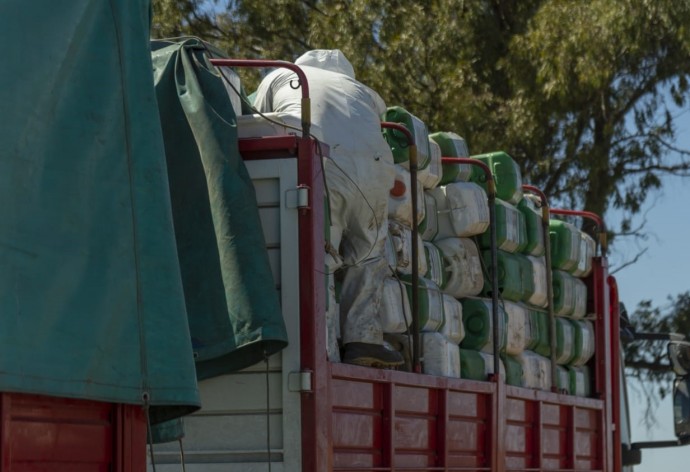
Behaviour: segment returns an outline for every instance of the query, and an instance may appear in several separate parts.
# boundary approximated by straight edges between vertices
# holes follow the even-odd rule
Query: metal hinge
[[[288,390],[292,392],[313,392],[313,387],[312,372],[308,371],[300,371],[298,372],[290,372],[288,376]]]
[[[310,188],[307,186],[301,185],[296,188],[288,190],[286,192],[286,208],[309,209],[309,192]]]

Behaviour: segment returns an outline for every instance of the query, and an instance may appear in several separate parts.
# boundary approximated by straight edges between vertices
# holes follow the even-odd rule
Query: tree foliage
[[[677,136],[675,111],[687,106],[690,69],[690,2],[673,0],[433,0],[421,1],[398,0],[154,0],[154,31],[157,36],[198,35],[217,45],[233,57],[293,60],[307,50],[318,48],[340,48],[352,62],[358,78],[378,91],[389,105],[402,105],[427,123],[431,131],[455,131],[466,138],[473,154],[504,149],[520,163],[525,181],[541,187],[553,201],[602,214],[614,207],[627,215],[619,232],[631,232],[630,218],[639,212],[650,192],[660,187],[664,174],[686,175],[690,173],[690,153],[673,146]],[[688,334],[688,293],[675,299],[668,313],[643,303],[633,319],[640,329],[679,329]],[[667,375],[654,370],[643,373],[642,364],[659,360],[663,354],[653,346],[633,347],[628,359],[633,373],[644,380],[663,381]],[[256,84],[257,76],[247,77],[248,91]]]

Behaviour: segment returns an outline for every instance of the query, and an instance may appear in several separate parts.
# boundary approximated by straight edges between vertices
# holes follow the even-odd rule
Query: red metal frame
[[[29,471],[49,471],[63,472],[85,470],[110,470],[116,472],[139,472],[146,463],[146,424],[142,406],[109,403],[36,395],[12,393],[0,393],[0,472]]]

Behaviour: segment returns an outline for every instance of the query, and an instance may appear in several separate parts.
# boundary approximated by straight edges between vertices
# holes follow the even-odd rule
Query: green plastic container
[[[544,255],[545,249],[541,210],[537,208],[533,201],[529,198],[525,197],[519,203],[517,207],[522,214],[525,220],[527,242],[521,252],[534,256],[540,256]]]
[[[574,320],[570,320],[574,327],[574,356],[570,363],[573,366],[583,366],[593,357],[595,350],[595,338],[594,327],[592,323],[588,321]]]
[[[524,289],[522,281],[522,267],[520,259],[514,254],[499,250],[497,254],[499,291],[503,299],[513,301],[521,301],[524,296]],[[493,290],[490,274],[491,272],[491,255],[490,251],[483,251],[482,256],[486,270],[484,274],[484,284],[481,295],[487,298],[491,298]]]
[[[558,365],[556,368],[557,377],[556,381],[558,390],[567,394],[571,394],[571,390],[570,373],[568,368],[563,366]]]
[[[550,348],[549,325],[549,316],[547,312],[541,310],[531,309],[529,310],[530,322],[532,325],[531,329],[534,334],[533,339],[533,344],[528,348],[531,350],[542,356],[549,357],[551,352]]]
[[[556,363],[560,365],[565,365],[570,364],[575,357],[575,328],[569,319],[560,317],[556,317],[556,337],[557,341],[556,356]]]
[[[551,219],[549,227],[551,250],[551,260],[552,268],[572,272],[576,270],[578,265],[581,242],[581,231],[571,224],[564,221]]]
[[[492,171],[496,185],[497,198],[516,206],[523,197],[521,172],[519,167],[515,161],[506,152],[493,152],[491,153],[472,156],[472,158],[480,160],[489,166]],[[482,185],[486,191],[486,177],[482,169],[474,166],[470,180]]]
[[[493,356],[473,350],[465,349],[460,348],[460,370],[462,378],[480,381],[486,381],[490,372],[489,366],[487,365],[489,360],[491,361],[491,367],[494,367],[492,362]]]
[[[534,268],[531,260],[527,256],[517,253],[513,255],[520,264],[521,292],[521,297],[520,301],[527,302],[534,296],[536,288],[535,281]]]
[[[435,132],[428,137],[438,144],[442,153],[442,157],[469,157],[469,151],[465,140],[457,134],[453,132]],[[468,164],[442,164],[442,176],[439,185],[443,185],[454,182],[461,181],[468,181],[472,172],[472,166]]]
[[[460,346],[464,349],[480,350],[489,353],[493,353],[492,308],[492,301],[488,299],[472,298],[466,298],[462,300],[463,310],[463,322],[465,329],[465,336]],[[506,343],[506,314],[500,305],[498,310],[499,318],[499,324],[498,329],[500,345],[499,350],[504,351]]]
[[[554,313],[559,316],[567,316],[576,319],[581,319],[586,315],[587,301],[587,288],[584,282],[564,271],[557,270],[553,270],[552,275],[554,304]]]
[[[581,367],[568,367],[568,370],[570,382],[570,393],[577,396],[588,397],[592,395],[591,378],[590,368],[583,366]]]
[[[505,354],[501,356],[505,371],[505,380],[508,385],[519,386],[523,386],[523,369],[521,364],[515,357],[510,355]]]
[[[427,128],[423,121],[403,108],[398,106],[389,107],[383,117],[383,121],[398,123],[406,127],[409,131],[413,133],[417,147],[417,153],[418,169],[425,169],[429,164],[431,157],[431,152],[429,146],[429,136]],[[394,162],[409,168],[409,145],[406,136],[400,131],[387,128],[383,128],[383,134],[391,149],[394,157]]]
[[[421,332],[437,332],[444,322],[444,307],[442,293],[437,284],[430,280],[420,277],[418,288],[418,304],[419,326]],[[404,282],[410,302],[412,301],[412,285],[411,281],[412,277],[407,275],[401,275],[400,279]]]
[[[515,206],[496,198],[495,205],[496,227],[497,247],[501,250],[512,253],[517,253],[527,245],[527,240],[526,223],[523,215]],[[489,249],[491,244],[490,231],[489,229],[479,237],[479,244],[482,249]]]

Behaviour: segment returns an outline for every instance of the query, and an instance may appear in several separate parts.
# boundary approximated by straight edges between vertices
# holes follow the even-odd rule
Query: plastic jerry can
[[[586,314],[587,302],[587,287],[581,280],[563,271],[555,270],[552,273],[554,305],[554,313],[559,316],[568,316],[577,319],[583,318]]]
[[[481,381],[486,381],[490,375],[494,373],[494,355],[483,352],[460,348],[461,374],[462,378]],[[501,359],[499,363],[500,374],[505,377],[505,368]]]
[[[417,153],[418,169],[425,169],[428,165],[430,161],[429,138],[427,127],[420,119],[403,108],[398,106],[388,108],[383,117],[383,121],[397,123],[403,125],[413,134],[417,148]],[[385,128],[382,131],[385,139],[390,147],[394,157],[394,162],[403,166],[409,169],[409,144],[406,136],[401,131]]]
[[[438,211],[436,199],[428,191],[424,191],[424,218],[419,225],[418,230],[423,240],[427,241],[431,241],[435,239],[438,233]]]
[[[412,321],[412,314],[407,291],[404,284],[399,280],[393,277],[384,278],[381,302],[379,310],[379,315],[381,322],[382,329],[384,333],[402,333],[406,332]]]
[[[412,271],[412,230],[408,227],[400,223],[393,220],[389,220],[389,232],[391,236],[396,255],[396,271],[401,274],[411,275]],[[422,238],[418,235],[417,239],[418,249],[418,268],[419,274],[423,274],[427,273],[428,269],[426,265],[426,258]]]
[[[596,249],[596,241],[588,234],[580,230],[580,246],[578,262],[577,266],[573,273],[574,277],[587,277],[590,273],[592,269],[592,260],[595,255]]]
[[[551,365],[549,359],[531,351],[525,351],[514,358],[521,364],[523,373],[522,380],[523,387],[543,390],[550,390],[552,382],[551,377]]]
[[[442,334],[449,340],[457,345],[462,341],[465,335],[463,322],[462,321],[462,305],[458,300],[451,296],[443,293],[444,318],[444,322],[439,331]]]
[[[468,147],[465,140],[457,134],[453,132],[437,132],[430,135],[430,139],[437,143],[439,146],[443,157],[462,157],[467,158],[470,156]],[[439,185],[444,185],[450,183],[460,181],[469,181],[472,171],[472,166],[469,164],[442,164],[442,177]]]
[[[571,390],[570,375],[568,368],[563,366],[558,365],[556,368],[557,377],[556,382],[558,390],[563,393],[571,394]]]
[[[556,356],[556,363],[560,365],[565,365],[570,363],[574,358],[576,353],[575,348],[575,328],[569,319],[561,317],[556,317],[556,337],[557,341]]]
[[[428,189],[434,188],[439,185],[442,177],[443,171],[441,159],[442,153],[439,145],[434,141],[430,139],[429,141],[430,157],[429,163],[427,167],[418,171],[418,180],[422,183],[423,188]]]
[[[492,302],[490,299],[473,298],[466,298],[461,300],[463,307],[463,322],[465,330],[465,337],[460,346],[465,349],[479,350],[491,354],[493,353],[493,335]],[[498,311],[498,319],[499,325],[497,329],[500,344],[499,351],[504,351],[506,343],[506,313],[499,304]]]
[[[450,237],[468,237],[483,233],[489,226],[489,211],[486,193],[476,184],[469,182],[455,182],[427,191],[436,201],[438,224],[438,232],[435,239],[444,239]]]
[[[457,298],[479,295],[484,285],[484,279],[479,252],[474,242],[468,238],[450,238],[438,241],[433,244],[442,252],[444,272],[443,279],[444,283],[441,287],[443,291]]]
[[[529,349],[542,356],[549,357],[551,352],[550,347],[550,339],[549,316],[547,312],[541,310],[529,309],[528,313],[530,318],[531,328],[533,335],[533,342]]]
[[[420,337],[422,345],[423,368],[423,372],[430,375],[459,378],[461,375],[460,350],[458,345],[449,340],[440,333],[435,332],[433,333],[422,333]]]
[[[548,300],[546,270],[546,262],[544,256],[533,256],[517,255],[522,262],[522,279],[526,287],[523,292],[525,296],[522,300],[532,306],[541,308],[546,307]]]
[[[443,256],[441,251],[431,242],[424,241],[424,248],[426,259],[427,271],[423,276],[426,278],[431,280],[442,288],[446,283],[446,274],[444,268]]]
[[[519,166],[507,153],[499,151],[490,153],[472,156],[472,158],[480,160],[489,166],[492,172],[496,186],[496,197],[516,206],[523,197],[522,182],[521,172]],[[486,190],[486,176],[482,169],[474,167],[472,171],[471,181],[478,183]]]
[[[411,228],[413,223],[412,214],[411,173],[400,165],[395,165],[395,179],[393,187],[389,190],[388,205],[388,215],[389,219],[395,220]],[[418,183],[417,190],[417,223],[419,224],[424,218],[425,207],[424,200],[424,194],[422,185]]]
[[[532,333],[532,328],[528,311],[525,306],[514,302],[504,301],[503,306],[506,316],[506,344],[505,353],[511,355],[516,355],[527,349],[527,347],[533,344],[533,337],[536,335]]]
[[[497,256],[498,276],[499,292],[502,298],[511,301],[521,301],[524,297],[522,278],[522,269],[520,259],[513,254],[503,251],[498,251]],[[485,278],[482,296],[490,299],[493,291],[491,273],[491,256],[490,251],[482,251],[482,257],[486,270],[484,274]]]
[[[591,384],[590,370],[587,366],[575,367],[569,366],[568,369],[570,384],[570,393],[577,396],[586,397],[591,396],[592,391]]]
[[[430,280],[420,277],[418,280],[418,305],[419,327],[420,331],[425,332],[435,332],[439,330],[444,321],[444,304],[441,290],[435,283]],[[412,300],[412,289],[411,276],[403,275],[399,278],[405,283],[410,304]]]
[[[499,199],[495,199],[496,230],[497,244],[498,249],[515,254],[527,245],[527,239],[526,226],[524,216],[516,207]],[[479,237],[479,242],[482,249],[489,249],[491,241],[489,229]]]
[[[581,240],[580,231],[573,225],[564,221],[551,219],[549,225],[549,229],[551,249],[551,260],[552,268],[572,272],[576,270],[579,259],[579,255],[581,244]]]
[[[590,321],[576,320],[570,320],[570,321],[574,327],[574,356],[570,363],[573,366],[583,366],[593,357],[595,350],[595,339],[594,326]]]
[[[504,366],[505,372],[505,380],[508,385],[523,387],[523,369],[521,364],[518,359],[511,355],[503,354],[501,357]]]
[[[518,203],[517,207],[524,217],[526,230],[527,243],[521,252],[534,256],[540,256],[544,255],[545,249],[541,210],[537,208],[534,202],[529,197],[525,197]]]

